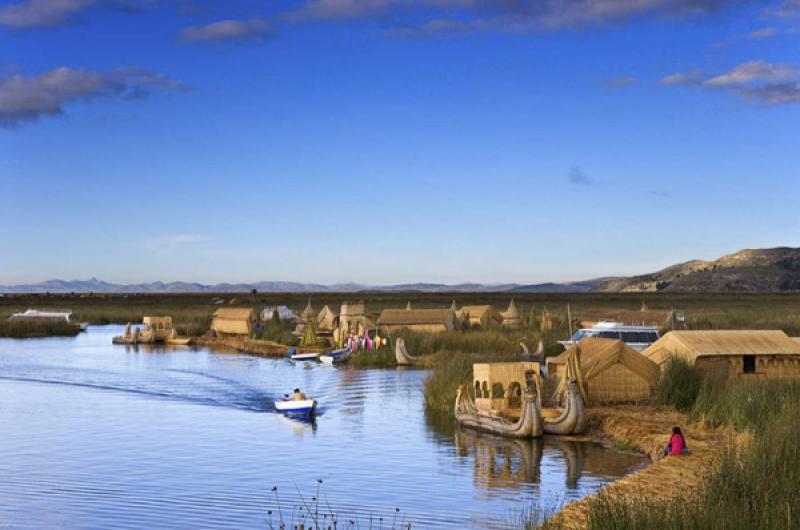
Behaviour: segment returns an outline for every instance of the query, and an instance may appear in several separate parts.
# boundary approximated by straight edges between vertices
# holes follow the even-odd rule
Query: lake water
[[[643,465],[643,458],[602,448],[596,444],[559,441],[558,437],[522,442],[455,430],[449,421],[442,425],[427,419],[422,404],[423,370],[361,370],[306,364],[198,349],[111,346],[111,336],[122,333],[122,326],[101,326],[75,337],[0,341],[0,528],[268,528],[269,511],[281,512],[287,520],[299,512],[298,490],[310,504],[321,478],[322,507],[368,527],[369,518],[384,517],[383,529],[391,526],[392,519],[409,521],[413,528],[509,528],[523,510],[551,511]],[[296,387],[319,399],[323,412],[313,425],[294,422],[273,413],[272,401]]]

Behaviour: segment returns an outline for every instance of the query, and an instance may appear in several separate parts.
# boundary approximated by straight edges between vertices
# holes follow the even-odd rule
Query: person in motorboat
[[[680,427],[676,426],[672,430],[672,434],[664,450],[664,454],[671,456],[675,455],[688,454],[688,448]]]
[[[307,399],[306,395],[297,388],[295,390],[294,388],[292,399],[295,401],[300,401],[305,400]]]

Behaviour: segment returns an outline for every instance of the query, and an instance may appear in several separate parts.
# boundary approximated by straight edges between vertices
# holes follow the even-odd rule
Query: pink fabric
[[[680,455],[686,447],[685,442],[682,436],[678,434],[671,435],[669,442],[670,450],[669,455]]]

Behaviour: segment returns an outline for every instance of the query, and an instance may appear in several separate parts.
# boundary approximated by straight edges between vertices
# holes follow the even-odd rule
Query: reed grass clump
[[[391,368],[396,366],[396,361],[394,352],[389,346],[385,346],[378,349],[368,350],[359,350],[349,357],[349,361],[350,365],[359,368]]]
[[[705,381],[692,410],[693,416],[716,425],[730,425],[741,431],[749,430],[755,437],[740,451],[732,444],[724,449],[714,469],[704,480],[700,491],[675,502],[666,503],[653,499],[638,499],[634,502],[622,502],[601,494],[590,507],[589,529],[640,530],[655,528],[671,530],[704,530],[710,528],[733,530],[749,530],[796,529],[800,527],[800,420],[800,383],[795,381],[748,382],[726,386]]]
[[[48,319],[21,319],[19,320],[6,320],[0,321],[0,337],[23,338],[58,336],[74,336],[78,334],[80,330],[77,325],[69,323],[64,320]]]
[[[680,411],[686,412],[692,409],[694,405],[703,383],[703,376],[683,358],[673,357],[666,362],[661,374],[657,390],[657,403],[661,406],[670,406]]]

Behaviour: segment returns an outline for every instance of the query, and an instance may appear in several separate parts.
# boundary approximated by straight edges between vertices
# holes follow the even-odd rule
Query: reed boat
[[[467,428],[498,435],[516,438],[535,438],[542,435],[542,422],[534,394],[526,390],[522,396],[522,409],[519,417],[515,422],[500,414],[487,410],[479,409],[462,384],[457,391],[455,407],[455,416],[458,423]]]
[[[116,336],[112,338],[112,344],[124,344],[128,345],[133,344],[137,344],[139,341],[139,328],[134,329],[131,333],[131,325],[129,322],[125,327],[124,334],[121,336]]]
[[[409,354],[405,346],[404,338],[398,337],[395,341],[395,353],[396,363],[401,366],[405,366],[410,365],[415,363],[416,357]]]
[[[560,409],[542,409],[543,419],[543,429],[545,433],[558,435],[581,434],[587,429],[587,416],[584,401],[577,383],[573,378],[566,383],[564,403],[566,405]]]

